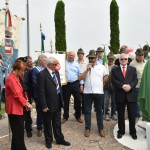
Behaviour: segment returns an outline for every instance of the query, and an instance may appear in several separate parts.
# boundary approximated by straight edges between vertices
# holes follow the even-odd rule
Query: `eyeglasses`
[[[57,66],[59,64],[53,64],[51,65]]]
[[[122,58],[119,60],[124,61],[122,60],[127,60],[127,58]]]
[[[89,59],[94,59],[96,57],[89,57]]]

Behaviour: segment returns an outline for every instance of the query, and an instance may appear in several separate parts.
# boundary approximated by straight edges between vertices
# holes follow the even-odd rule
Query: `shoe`
[[[42,136],[42,130],[38,130],[37,132],[37,136],[40,137]]]
[[[27,133],[27,137],[30,138],[32,137],[32,132],[30,130],[29,132],[25,132]]]
[[[105,133],[104,130],[100,130],[99,133],[99,134],[101,137],[105,137]]]
[[[68,119],[62,118],[61,122],[62,124],[66,122]]]
[[[137,139],[137,135],[134,133],[135,134],[130,134],[133,139],[136,140]]]
[[[106,114],[105,119],[107,121],[109,121],[109,116],[110,115]]]
[[[84,132],[84,136],[87,137],[91,136],[90,135],[90,130],[85,130]]]
[[[53,148],[51,147],[53,146],[49,143],[46,143],[46,147],[49,149]]]
[[[70,146],[71,144],[68,142],[64,140],[56,143],[59,144],[66,146]]]
[[[112,119],[115,121],[117,121],[117,117],[114,113],[114,115],[112,115]]]
[[[123,134],[119,133],[118,133],[117,137],[118,139],[122,138]]]
[[[83,121],[81,117],[77,119],[76,119],[79,123],[83,123]]]

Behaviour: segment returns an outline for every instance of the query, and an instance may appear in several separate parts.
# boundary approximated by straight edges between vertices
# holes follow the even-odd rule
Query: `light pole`
[[[29,0],[27,0],[27,54],[29,57],[30,53],[30,37],[29,32],[30,34],[29,29]]]

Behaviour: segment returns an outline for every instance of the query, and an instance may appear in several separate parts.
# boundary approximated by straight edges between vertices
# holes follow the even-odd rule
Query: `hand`
[[[46,112],[50,109],[47,108],[42,109],[43,112]]]
[[[84,87],[83,89],[83,85],[80,85],[80,93],[83,93]]]
[[[87,66],[87,71],[88,71],[92,68],[92,64],[90,62]]]
[[[131,90],[131,86],[128,84],[124,84],[122,87],[125,92],[129,92]]]
[[[33,110],[32,109],[32,105],[31,104],[27,102],[26,106],[26,110],[29,111]]]

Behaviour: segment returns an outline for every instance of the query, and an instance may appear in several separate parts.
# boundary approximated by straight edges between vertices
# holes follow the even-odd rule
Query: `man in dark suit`
[[[25,62],[27,67],[24,74],[24,81],[25,89],[27,93],[28,99],[30,104],[32,104],[32,92],[33,94],[32,89],[33,91],[32,86],[32,81],[31,74],[31,70],[33,66],[33,64],[32,57],[28,56],[24,57],[26,58],[26,62]],[[27,135],[27,137],[30,137],[28,138],[32,137],[32,121],[33,123],[31,116],[31,111],[26,111],[25,114],[25,127]]]
[[[47,59],[47,67],[38,74],[37,86],[39,91],[38,93],[39,95],[39,104],[42,110],[43,120],[44,130],[44,134],[47,148],[51,148],[52,146],[51,144],[53,140],[53,136],[52,133],[54,133],[54,137],[56,141],[57,144],[61,144],[66,146],[70,146],[70,143],[66,141],[65,141],[64,137],[62,133],[61,126],[61,107],[63,106],[62,91],[61,86],[59,73],[56,69],[57,64],[58,60],[53,57],[51,57]]]
[[[128,55],[123,53],[120,55],[119,62],[120,60],[120,66],[116,67],[117,68],[112,69],[112,81],[115,91],[115,97],[118,114],[118,129],[119,127],[117,138],[122,138],[122,137],[125,133],[125,107],[127,106],[129,122],[129,126],[130,134],[135,141],[137,138],[135,126],[135,122],[136,106],[136,102],[137,100],[136,95],[134,92],[134,90],[138,82],[136,70],[135,68],[127,65],[128,61]]]

